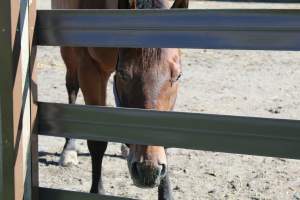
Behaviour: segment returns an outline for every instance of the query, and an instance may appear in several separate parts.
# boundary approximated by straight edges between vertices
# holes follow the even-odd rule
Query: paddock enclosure
[[[90,46],[113,47],[171,47],[201,49],[296,51],[300,50],[300,14],[298,9],[213,9],[191,10],[92,10],[36,10],[36,0],[23,0],[18,3],[6,0],[1,0],[0,5],[0,79],[0,196],[0,200],[25,199],[121,199],[125,197],[101,196],[91,194],[39,187],[38,166],[38,135],[97,140],[126,143],[152,144],[189,149],[296,159],[300,159],[300,120],[207,114],[176,112],[163,112],[118,108],[75,105],[37,101],[37,86],[35,60],[37,46]]]

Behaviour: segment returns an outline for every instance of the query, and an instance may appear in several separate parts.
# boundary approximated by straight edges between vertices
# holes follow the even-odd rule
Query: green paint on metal
[[[232,116],[227,116],[191,113],[148,111],[147,110],[99,107],[95,106],[71,105],[47,103],[39,103],[39,133],[45,135],[86,139],[93,140],[138,144],[148,144],[182,148],[225,152],[256,155],[282,157],[300,159],[300,121],[296,120],[287,120],[260,118]]]
[[[2,133],[2,118],[1,105],[0,108],[0,194],[2,194],[3,194],[3,177],[4,179],[3,174],[3,167],[4,163],[3,160],[3,154],[2,156],[3,152],[2,148],[3,144],[2,139],[1,139],[3,134]],[[1,95],[0,97],[0,106],[1,104]],[[0,199],[1,199],[1,195],[0,195]]]
[[[91,194],[79,192],[74,192],[61,190],[45,188],[39,188],[39,200],[133,200],[133,199],[122,197],[109,196],[96,194]]]
[[[217,49],[236,49],[259,50],[300,50],[300,19],[299,10],[245,9],[209,9],[189,10],[185,9],[155,10],[146,10],[139,9],[135,10],[42,10],[38,11],[37,31],[38,41],[39,45],[108,47],[131,47],[136,48],[147,47],[156,48],[160,47],[165,48],[194,48]]]
[[[0,103],[1,118],[0,122],[1,124],[0,128],[1,136],[0,140],[1,142],[0,151],[1,157],[0,166],[1,164],[0,187],[2,191],[0,193],[0,200],[14,200],[14,169],[13,134],[13,107],[12,105],[13,101],[12,97],[13,79],[13,57],[12,53],[11,30],[11,4],[10,6],[11,1],[6,0],[2,0],[0,3],[0,42],[1,46],[0,61]]]

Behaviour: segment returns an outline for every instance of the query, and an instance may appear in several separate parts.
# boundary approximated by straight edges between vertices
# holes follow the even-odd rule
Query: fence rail
[[[54,200],[52,199],[59,200],[134,200],[130,198],[120,197],[111,196],[95,194],[90,194],[86,193],[69,191],[53,189],[48,188],[44,188],[40,187],[39,190],[39,200]]]
[[[188,48],[235,49],[262,50],[300,50],[300,10],[259,10],[255,9],[253,10],[133,10],[42,10],[38,11],[38,24],[37,29],[39,45],[61,46],[91,46],[114,47],[165,47]]]
[[[229,116],[189,113],[151,111],[134,109],[98,107],[94,106],[71,105],[47,103],[39,103],[39,134],[45,135],[76,138],[94,140],[139,144],[151,144],[183,148],[247,154],[293,158],[300,159],[300,121],[296,120],[290,120]]]
[[[194,0],[199,2],[204,1],[210,1],[227,2],[244,3],[249,3],[253,2],[260,3],[282,3],[286,4],[293,3],[300,3],[300,1],[298,0]]]

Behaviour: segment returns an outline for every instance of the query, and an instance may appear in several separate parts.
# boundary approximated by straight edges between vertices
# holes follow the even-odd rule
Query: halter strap
[[[117,90],[116,83],[116,76],[114,76],[113,86],[113,90],[115,101],[115,103],[117,107],[121,107],[121,103],[119,95]]]
[[[116,106],[119,107],[121,107],[121,103],[118,91],[116,85],[116,75],[114,75],[113,86],[113,92]],[[118,70],[119,59],[119,55],[117,59],[116,70]]]

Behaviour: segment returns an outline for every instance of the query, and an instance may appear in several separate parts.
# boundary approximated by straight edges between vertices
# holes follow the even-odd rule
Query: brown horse
[[[179,49],[158,48],[125,48],[121,49],[111,48],[61,47],[61,53],[67,68],[66,81],[66,85],[69,97],[69,103],[75,103],[79,88],[81,88],[86,105],[98,105],[105,106],[106,102],[106,89],[108,80],[111,74],[116,70],[116,74],[114,78],[114,89],[117,106],[159,110],[164,111],[172,110],[174,106],[177,94],[178,86],[177,81],[181,74],[180,59],[180,53]],[[136,185],[142,187],[152,187],[159,186],[159,199],[172,199],[171,191],[167,171],[167,163],[165,147],[129,144],[128,167],[133,180]],[[144,8],[169,9],[169,0],[120,0],[116,1],[110,0],[52,0],[52,8],[101,9],[115,8],[128,9],[142,9]],[[102,142],[88,141],[88,146],[92,159],[92,186],[90,191],[93,193],[104,193],[101,175],[101,168],[103,156],[107,146],[107,142]],[[76,151],[75,140],[66,138],[66,142],[61,159],[63,164],[67,164],[70,156],[76,159]],[[176,0],[171,8],[188,8],[188,0]]]

